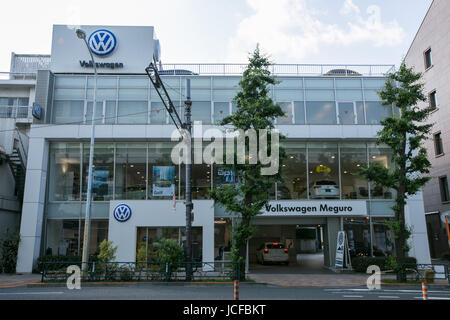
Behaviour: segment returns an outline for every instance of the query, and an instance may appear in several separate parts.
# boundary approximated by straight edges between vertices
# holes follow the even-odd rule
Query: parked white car
[[[262,244],[257,251],[257,259],[258,263],[264,264],[269,262],[274,263],[283,263],[287,265],[289,264],[289,258],[288,249],[285,248],[284,244],[271,242],[267,242]]]
[[[340,194],[340,191],[338,186],[334,181],[326,180],[318,180],[320,181],[316,181],[310,189],[310,197],[314,199],[315,198],[339,198]]]

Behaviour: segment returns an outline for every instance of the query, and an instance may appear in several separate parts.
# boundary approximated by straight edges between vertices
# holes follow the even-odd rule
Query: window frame
[[[442,136],[442,135],[441,131],[434,133],[433,135],[434,149],[436,158],[445,154],[444,151]],[[439,141],[436,139],[439,135]],[[439,146],[438,144],[439,142]],[[438,152],[439,151],[441,152]]]
[[[438,177],[440,193],[441,197],[441,202],[444,203],[449,202],[450,200],[450,196],[448,182],[447,175]]]
[[[431,47],[428,47],[423,53],[424,57],[424,61],[425,71],[426,71],[433,67],[432,51]]]

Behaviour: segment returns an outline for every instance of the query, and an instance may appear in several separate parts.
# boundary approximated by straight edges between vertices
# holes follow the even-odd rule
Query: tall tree
[[[269,200],[269,193],[275,180],[280,178],[280,165],[284,156],[283,148],[279,148],[278,171],[273,175],[262,175],[261,170],[264,166],[260,161],[255,164],[247,157],[244,164],[238,164],[235,157],[234,163],[231,167],[237,177],[237,183],[233,185],[223,185],[211,192],[212,198],[224,207],[227,212],[239,214],[239,221],[233,230],[231,253],[233,261],[239,263],[241,280],[245,278],[245,268],[246,246],[253,233],[252,222],[253,217],[262,213],[262,210]],[[258,133],[260,129],[268,129],[267,148],[271,153],[271,137],[270,130],[274,128],[274,120],[278,117],[284,116],[284,112],[270,97],[270,86],[276,83],[269,70],[271,64],[267,58],[261,54],[258,46],[249,58],[249,63],[239,83],[240,91],[236,94],[234,101],[237,105],[237,110],[231,115],[223,119],[221,125],[229,125],[235,130],[254,130]],[[246,150],[249,150],[249,142],[246,138]],[[261,142],[258,138],[258,151],[261,146]]]
[[[430,178],[424,176],[429,173],[430,163],[427,158],[427,150],[422,146],[427,137],[433,125],[426,122],[433,108],[429,107],[419,108],[418,103],[426,101],[423,91],[424,84],[420,82],[422,74],[416,73],[403,62],[397,72],[388,75],[385,85],[379,93],[383,105],[390,106],[394,105],[399,109],[400,115],[386,118],[380,122],[384,129],[378,132],[377,144],[384,144],[392,148],[394,165],[391,169],[380,165],[376,165],[360,168],[360,175],[380,186],[382,186],[396,190],[395,204],[392,208],[395,213],[395,220],[388,224],[394,234],[396,261],[398,265],[405,262],[409,248],[407,241],[411,233],[405,222],[405,207],[408,197],[418,192]]]

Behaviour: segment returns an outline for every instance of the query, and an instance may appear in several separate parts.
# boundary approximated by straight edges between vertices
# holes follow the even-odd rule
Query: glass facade
[[[280,104],[285,116],[277,119],[277,125],[304,124],[344,124],[379,124],[381,119],[398,113],[390,106],[383,106],[377,93],[384,84],[384,78],[364,77],[353,78],[311,77],[277,77],[279,83],[271,87],[271,94],[274,101]],[[160,98],[146,76],[100,76],[97,85],[95,120],[97,124],[170,124],[169,119]],[[230,105],[239,89],[240,77],[202,76],[191,76],[192,119],[206,124],[217,123],[234,109]],[[66,123],[87,124],[92,120],[93,80],[92,76],[70,76],[56,75],[53,105],[51,118],[53,123]],[[182,115],[184,106],[185,76],[162,76],[163,81],[174,104]]]
[[[315,199],[391,199],[395,197],[394,191],[379,187],[361,178],[357,173],[361,166],[378,163],[390,169],[393,165],[391,149],[371,143],[351,142],[299,142],[289,141],[283,142],[286,153],[286,159],[280,169],[283,181],[274,184],[269,198],[276,200]],[[173,164],[171,157],[171,152],[175,142],[100,142],[95,145],[93,173],[93,201],[125,200],[172,199],[173,195],[178,199],[185,199],[185,166],[181,164]],[[89,158],[89,143],[55,142],[50,145],[49,186],[49,202],[68,201],[85,201]],[[215,164],[193,164],[192,169],[192,199],[209,199],[209,191],[214,185],[219,186],[224,183],[234,183],[235,179],[233,175]],[[210,142],[203,142],[203,148],[207,146]]]

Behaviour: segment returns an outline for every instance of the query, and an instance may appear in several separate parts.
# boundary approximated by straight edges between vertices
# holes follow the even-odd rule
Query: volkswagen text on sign
[[[113,33],[105,29],[101,29],[93,32],[90,36],[88,42],[90,49],[95,55],[100,56],[106,56],[112,53],[116,47],[117,43],[117,39]]]
[[[124,204],[120,204],[116,206],[113,213],[114,218],[119,222],[125,222],[131,218],[132,213],[131,209],[128,205]]]
[[[367,216],[367,208],[366,201],[332,201],[324,200],[322,201],[270,201],[263,210],[263,216]]]

